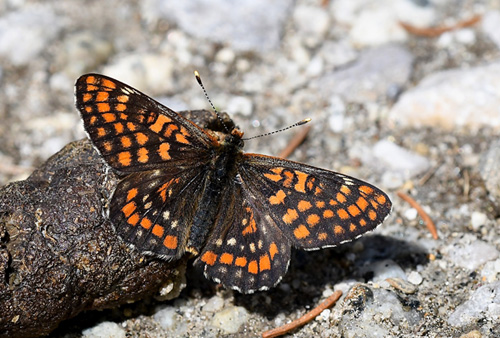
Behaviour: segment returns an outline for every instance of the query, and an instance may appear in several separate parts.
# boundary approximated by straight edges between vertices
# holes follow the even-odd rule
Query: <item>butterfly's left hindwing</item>
[[[203,264],[205,276],[221,283],[225,286],[245,293],[249,293],[259,290],[265,290],[277,284],[286,272],[290,259],[291,243],[281,235],[281,231],[269,215],[262,213],[264,209],[259,206],[259,202],[248,195],[248,191],[244,191],[241,185],[236,184],[225,189],[223,196],[222,207],[207,243],[196,262]]]

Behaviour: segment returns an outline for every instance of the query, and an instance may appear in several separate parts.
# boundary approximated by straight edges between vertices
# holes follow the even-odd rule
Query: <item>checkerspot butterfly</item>
[[[227,133],[205,130],[172,110],[133,88],[114,79],[99,74],[86,74],[77,79],[75,91],[76,106],[80,113],[88,136],[107,164],[123,176],[110,199],[108,215],[117,233],[122,239],[142,252],[170,260],[177,260],[187,252],[197,256],[196,264],[203,264],[205,276],[243,293],[265,290],[277,284],[287,271],[292,246],[308,250],[334,246],[353,239],[381,224],[391,211],[391,201],[385,193],[368,183],[342,174],[279,158],[243,152],[242,132],[234,127]]]

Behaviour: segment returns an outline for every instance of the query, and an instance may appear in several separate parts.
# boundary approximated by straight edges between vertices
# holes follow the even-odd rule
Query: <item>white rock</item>
[[[148,95],[152,95],[174,90],[174,86],[171,80],[174,65],[166,60],[164,55],[154,54],[144,53],[146,54],[132,54],[126,55],[118,59],[113,63],[108,65],[103,69],[103,73],[142,91],[146,92]]]
[[[486,262],[494,260],[499,257],[499,251],[492,245],[480,240],[473,240],[470,244],[458,243],[449,247],[448,250],[448,259],[455,264],[459,266],[473,271]]]
[[[247,320],[248,314],[247,310],[243,307],[234,306],[230,306],[215,315],[211,321],[211,325],[222,330],[228,334],[234,334],[238,332],[240,328]]]
[[[216,295],[216,296],[211,297],[203,307],[203,311],[212,312],[216,312],[222,309],[224,305],[224,301],[223,298],[220,297]]]
[[[126,334],[125,330],[119,325],[113,322],[103,322],[92,328],[87,329],[82,332],[83,337],[90,338],[100,338],[104,337],[115,338],[125,338]]]
[[[463,304],[457,307],[448,319],[448,323],[456,327],[460,327],[479,322],[481,319],[485,319],[493,321],[497,323],[500,316],[500,281],[481,286],[471,295],[470,299]]]
[[[473,228],[477,230],[479,227],[485,225],[488,219],[486,214],[480,212],[474,211],[471,215],[471,224]]]
[[[358,0],[340,0],[333,3],[333,12],[336,19],[345,24],[352,25],[349,35],[353,44],[357,46],[372,46],[385,44],[391,42],[398,42],[405,41],[408,35],[405,30],[401,27],[400,22],[401,21],[420,27],[430,26],[435,17],[435,10],[430,6],[417,6],[413,1],[407,0],[380,0],[376,1]]]
[[[455,130],[459,128],[464,128],[470,132],[474,132],[483,127],[490,127],[500,131],[500,92],[496,89],[500,87],[500,61],[489,65],[462,70],[463,69],[448,70],[432,74],[423,79],[418,86],[404,93],[389,113],[389,118],[393,123],[405,127],[437,127],[446,130]]]
[[[413,56],[408,50],[403,47],[395,45],[387,45],[371,49],[362,53],[357,60],[347,67],[328,73],[311,82],[311,88],[317,89],[320,94],[326,98],[330,98],[333,93],[341,96],[348,101],[366,104],[368,102],[375,102],[382,97],[386,97],[393,88],[403,86],[409,79],[413,60]]]
[[[495,259],[497,260],[487,262],[484,266],[480,273],[482,280],[489,282],[493,282],[497,280],[499,280],[500,270],[500,259]]]
[[[500,50],[500,11],[494,11],[490,10],[485,13],[481,21],[481,27],[486,36],[488,36],[497,46]]]
[[[411,271],[408,275],[407,280],[408,278],[408,282],[413,283],[411,284],[417,285],[421,284],[423,280],[423,277],[416,271]]]
[[[388,259],[386,260],[378,261],[368,266],[362,268],[362,271],[371,271],[374,273],[373,282],[379,282],[384,281],[388,278],[400,278],[404,280],[407,279],[406,275],[401,267],[395,262],[392,260]]]
[[[387,140],[380,140],[373,146],[373,153],[376,158],[384,163],[389,170],[400,173],[408,178],[413,177],[429,169],[430,167],[430,162],[424,157],[401,147]]]
[[[408,220],[415,220],[417,218],[418,214],[417,210],[413,208],[410,208],[404,211],[404,217]]]
[[[322,41],[330,25],[330,19],[328,13],[323,9],[319,7],[306,5],[300,5],[295,7],[293,15],[293,19],[297,28],[297,33],[304,36],[306,40],[306,44],[311,47],[316,45]]]
[[[185,319],[189,315],[185,314],[184,318],[177,314],[178,307],[168,306],[159,310],[153,315],[153,319],[159,323],[162,328],[175,336],[182,336],[186,334],[188,328]]]
[[[26,5],[24,9],[7,14],[0,18],[0,56],[5,57],[14,65],[19,66],[27,64],[49,46],[51,41],[56,37],[64,26],[64,22],[63,18],[58,17],[54,11],[47,6],[41,5]]]
[[[203,0],[181,1],[159,0],[147,0],[142,2],[142,14],[149,21],[156,21],[160,19],[165,19],[171,22],[177,23],[182,30],[195,37],[212,41],[231,44],[233,48],[241,50],[266,50],[278,48],[283,25],[291,9],[292,2],[285,0],[268,1],[264,0],[242,0],[238,1],[226,0]]]

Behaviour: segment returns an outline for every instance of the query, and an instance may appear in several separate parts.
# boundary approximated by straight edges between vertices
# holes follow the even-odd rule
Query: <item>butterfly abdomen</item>
[[[207,166],[208,173],[206,175],[205,186],[203,190],[203,194],[194,217],[187,246],[189,251],[199,253],[206,241],[209,233],[211,232],[217,216],[220,212],[220,208],[225,207],[221,205],[222,196],[224,188],[228,186],[230,178],[235,176],[238,155],[241,151],[236,139],[228,143],[223,142],[218,150],[214,152],[214,157],[211,165]]]

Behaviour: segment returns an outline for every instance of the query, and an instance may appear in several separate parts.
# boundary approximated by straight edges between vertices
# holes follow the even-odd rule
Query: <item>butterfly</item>
[[[243,152],[243,132],[232,126],[226,126],[227,132],[214,132],[200,127],[176,112],[126,84],[106,76],[97,74],[85,74],[78,79],[75,86],[76,106],[79,111],[89,138],[106,163],[122,177],[110,198],[108,216],[120,238],[142,252],[172,261],[178,259],[188,252],[197,257],[195,263],[203,266],[205,276],[227,287],[246,293],[269,289],[279,282],[288,269],[292,247],[310,250],[334,246],[354,239],[381,224],[391,211],[391,201],[385,193],[371,184],[343,174],[275,157]]]

